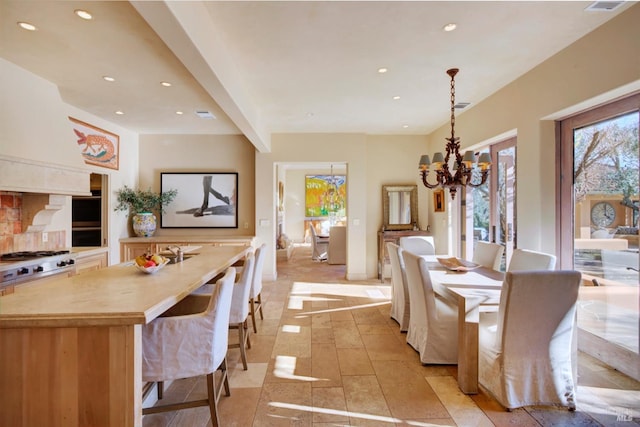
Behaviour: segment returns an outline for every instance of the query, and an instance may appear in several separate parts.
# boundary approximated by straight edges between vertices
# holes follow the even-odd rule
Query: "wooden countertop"
[[[121,263],[107,268],[20,289],[14,293],[0,298],[0,328],[25,327],[80,327],[85,326],[141,324],[147,323],[162,313],[199,287],[245,256],[248,247],[234,246],[202,246],[197,255],[177,264],[169,264],[154,274],[146,274],[136,269],[132,262]]]

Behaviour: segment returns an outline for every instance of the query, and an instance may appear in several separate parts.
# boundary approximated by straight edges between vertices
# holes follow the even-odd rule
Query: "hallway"
[[[347,282],[344,278],[344,266],[311,261],[310,247],[297,247],[290,260],[278,264],[278,281],[264,283],[263,295],[265,319],[258,322],[258,334],[251,334],[251,349],[247,351],[249,368],[243,372],[238,350],[231,350],[228,355],[230,373],[231,397],[222,396],[219,405],[221,425],[225,427],[300,426],[318,427],[339,426],[507,426],[625,426],[640,425],[640,384],[584,354],[579,354],[579,379],[577,412],[550,407],[529,407],[507,412],[486,393],[470,396],[462,394],[457,387],[455,366],[423,366],[394,321],[389,316],[389,281]],[[143,426],[200,427],[211,426],[208,407],[144,416]],[[175,381],[165,392],[164,401],[207,396],[203,378]]]

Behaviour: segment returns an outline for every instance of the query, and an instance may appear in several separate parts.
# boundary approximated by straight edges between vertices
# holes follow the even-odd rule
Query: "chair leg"
[[[249,335],[249,331],[247,319],[246,318],[242,325],[245,331],[245,337],[246,345],[248,349],[251,349],[251,343]]]
[[[256,304],[255,298],[251,298],[250,301],[250,313],[252,320],[253,329],[254,333],[258,333],[257,329],[255,308]]]
[[[263,321],[264,317],[263,315],[262,306],[261,293],[257,295],[258,309],[258,310],[260,314],[260,317]]]
[[[246,332],[243,324],[239,324],[238,326],[239,334],[239,340],[241,357],[243,365],[244,370],[248,369],[246,357],[246,342],[245,340],[246,336]]]
[[[216,397],[214,376],[215,372],[207,374],[208,401],[210,410],[212,426],[215,427],[219,427],[220,425],[218,417],[217,405],[217,401]]]
[[[163,397],[163,393],[164,385],[163,381],[158,381],[157,384],[157,396],[158,400],[162,399]]]
[[[228,379],[227,364],[226,357],[225,357],[222,362],[219,368],[222,372],[222,383],[224,387],[226,396],[230,396],[230,388]],[[217,399],[219,399],[219,396],[217,396]]]

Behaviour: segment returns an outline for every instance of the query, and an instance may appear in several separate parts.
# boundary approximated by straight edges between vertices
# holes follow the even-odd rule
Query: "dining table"
[[[458,306],[458,357],[457,376],[459,387],[464,394],[478,394],[478,389],[479,318],[480,311],[487,308],[491,311],[496,310],[499,305],[504,273],[482,266],[472,266],[460,271],[456,271],[445,268],[438,259],[443,257],[431,255],[432,256],[424,256],[428,263],[430,276],[434,292],[442,298]]]

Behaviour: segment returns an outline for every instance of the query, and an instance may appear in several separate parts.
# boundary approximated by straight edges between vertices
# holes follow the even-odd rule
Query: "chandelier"
[[[446,138],[446,155],[443,156],[442,152],[436,152],[433,157],[433,162],[431,162],[428,155],[422,155],[419,164],[419,169],[424,186],[431,189],[439,187],[448,188],[452,199],[454,199],[458,187],[465,186],[477,187],[485,183],[488,177],[491,161],[490,153],[481,153],[477,162],[473,151],[466,151],[463,156],[459,153],[460,146],[459,137],[455,137],[454,129],[455,125],[455,75],[459,72],[457,68],[447,70],[447,74],[451,77],[450,117],[451,123],[451,138]],[[435,178],[436,182],[432,184],[427,181],[430,169],[435,170]],[[449,163],[450,157],[454,155],[454,169],[450,170]]]

